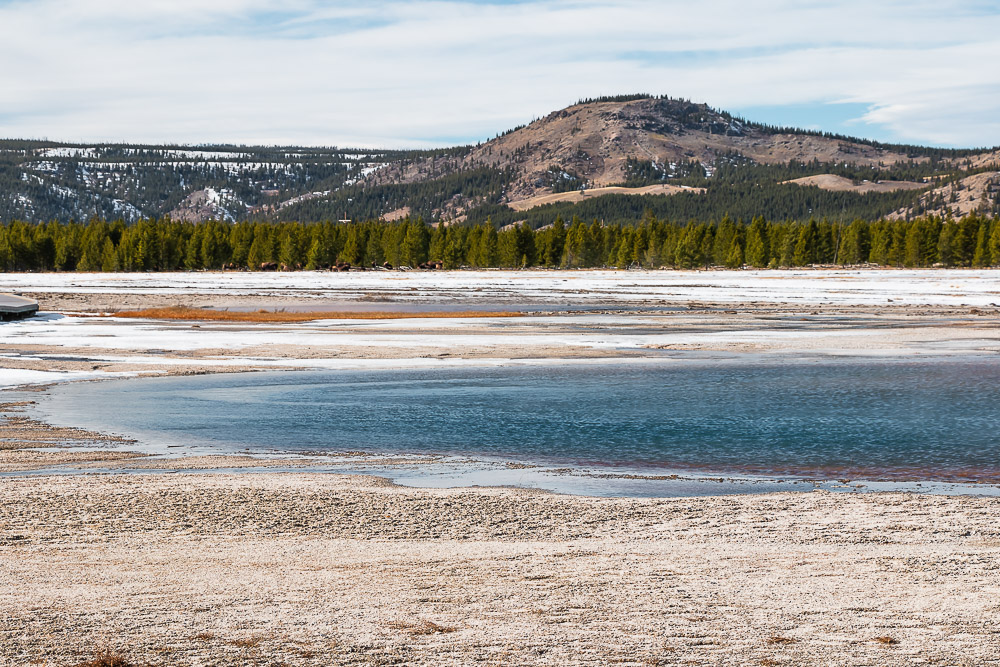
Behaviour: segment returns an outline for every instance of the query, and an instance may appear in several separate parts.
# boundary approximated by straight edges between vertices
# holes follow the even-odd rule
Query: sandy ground
[[[436,367],[455,364],[594,363],[702,356],[888,357],[995,356],[1000,350],[1000,285],[994,272],[764,272],[740,285],[738,275],[568,273],[357,275],[336,286],[328,276],[230,276],[195,274],[171,276],[0,276],[0,287],[30,293],[41,301],[44,317],[0,325],[0,411],[0,664],[76,665],[106,650],[136,664],[626,664],[815,665],[989,664],[1000,661],[1000,531],[995,520],[1000,500],[978,497],[820,492],[651,500],[571,497],[516,489],[406,489],[375,479],[308,472],[319,461],[298,460],[301,471],[222,474],[201,469],[290,467],[287,460],[204,457],[168,461],[143,455],[142,445],[105,434],[53,427],[33,420],[30,402],[43,398],[46,383],[139,375],[242,371],[281,368]],[[348,303],[547,303],[552,309],[509,319],[398,320],[359,323],[335,319],[279,326],[173,323],[69,315],[181,303],[215,307],[274,307]],[[84,470],[138,468],[149,474],[57,475],[53,464]]]
[[[991,664],[1000,660],[1000,537],[994,500],[901,494],[836,496],[824,493],[663,500],[591,499],[512,490],[412,490],[363,478],[299,474],[58,477],[5,480],[0,488],[0,657],[4,664],[73,664],[104,650],[148,664],[633,664],[808,665]]]

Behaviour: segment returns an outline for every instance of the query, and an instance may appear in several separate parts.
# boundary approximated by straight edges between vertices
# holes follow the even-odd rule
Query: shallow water
[[[48,421],[131,435],[158,450],[183,444],[185,451],[322,452],[353,450],[381,453],[442,454],[656,474],[668,472],[750,475],[773,479],[789,477],[1000,482],[1000,359],[964,360],[776,362],[733,360],[615,365],[519,366],[426,370],[287,372],[143,379],[58,386],[40,408]]]

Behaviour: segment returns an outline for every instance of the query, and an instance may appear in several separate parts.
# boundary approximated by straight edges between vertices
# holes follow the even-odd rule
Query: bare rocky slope
[[[515,175],[505,194],[505,202],[513,204],[557,191],[560,178],[596,188],[623,183],[628,179],[627,166],[630,160],[650,162],[668,176],[680,166],[696,162],[705,166],[708,177],[720,160],[737,160],[744,163],[775,165],[796,161],[886,168],[905,163],[928,163],[935,153],[914,147],[890,146],[814,133],[778,130],[738,119],[700,103],[653,97],[620,101],[585,102],[563,109],[478,146],[458,161],[450,155],[390,164],[369,177],[372,184],[411,183],[429,180],[450,172],[486,166],[512,170]],[[1000,163],[1000,150],[943,158],[944,166],[980,167]],[[823,188],[824,181],[808,183]],[[907,184],[898,189],[912,189],[915,185]]]

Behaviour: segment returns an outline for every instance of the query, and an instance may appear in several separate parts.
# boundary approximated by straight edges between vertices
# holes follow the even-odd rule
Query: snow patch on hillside
[[[53,148],[43,148],[34,150],[35,154],[43,157],[66,158],[93,158],[97,156],[97,148],[93,147],[57,147]]]

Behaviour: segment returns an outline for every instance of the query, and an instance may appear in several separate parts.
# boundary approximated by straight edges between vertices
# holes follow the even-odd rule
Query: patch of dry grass
[[[264,637],[257,635],[253,635],[248,637],[233,639],[228,641],[229,644],[241,648],[255,648],[259,646],[264,639]]]
[[[178,306],[126,311],[113,313],[113,317],[166,320],[268,323],[293,323],[313,321],[322,319],[377,320],[416,318],[486,318],[523,316],[521,312],[507,311],[440,311],[406,312],[389,311],[353,312],[327,311],[293,312],[276,310],[240,311],[216,310]]]
[[[773,645],[786,645],[795,643],[797,641],[795,639],[787,637],[774,635],[770,637],[766,640],[767,643]]]
[[[442,634],[454,632],[458,629],[450,626],[444,626],[428,620],[421,620],[415,623],[400,621],[390,623],[388,627],[403,630],[412,635],[421,635]]]
[[[129,661],[119,654],[108,651],[104,651],[93,658],[89,660],[78,663],[73,667],[135,667],[135,664]]]

